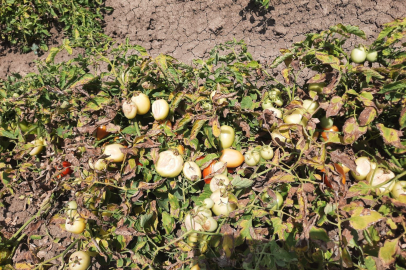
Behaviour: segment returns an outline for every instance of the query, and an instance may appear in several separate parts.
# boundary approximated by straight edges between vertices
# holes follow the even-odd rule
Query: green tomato
[[[364,180],[367,176],[371,170],[371,164],[370,160],[366,157],[360,157],[355,160],[356,166],[356,172],[352,171],[351,170],[351,175],[356,179],[354,180],[360,181]],[[357,174],[358,172],[358,176]]]
[[[244,160],[246,164],[250,166],[254,166],[258,164],[260,160],[260,153],[258,151],[254,150],[248,150],[244,155]]]
[[[290,124],[299,124],[305,126],[307,125],[308,119],[307,119],[302,115],[306,112],[302,109],[296,108],[289,113],[284,115],[283,119],[285,123]]]
[[[231,147],[234,141],[235,137],[235,132],[233,128],[229,126],[225,125],[222,125],[220,129],[220,135],[219,137],[221,145],[223,149],[226,149]]]
[[[211,104],[207,102],[206,102],[202,104],[202,108],[207,111],[211,111],[212,109],[212,104]]]
[[[213,177],[210,182],[210,189],[213,193],[214,192],[219,189],[223,187],[225,187],[229,185],[230,183],[230,181],[227,176],[220,174],[218,174]]]
[[[69,203],[68,201],[67,208],[68,208],[66,212],[67,216],[70,218],[72,218],[76,216],[77,214],[77,210],[78,206],[76,202],[77,201],[70,201]]]
[[[323,129],[330,129],[333,125],[334,123],[332,118],[324,116],[320,120],[320,124]]]
[[[40,138],[37,139],[31,142],[34,146],[30,152],[29,154],[32,156],[37,155],[41,152],[42,152],[45,147],[47,145],[46,140],[40,137]]]
[[[73,217],[67,218],[65,223],[65,227],[66,231],[76,234],[78,234],[82,233],[85,229],[86,226],[85,219],[84,219],[78,214],[77,214]]]
[[[311,114],[312,114],[318,109],[319,105],[320,104],[316,101],[315,101],[308,99],[303,101],[303,108],[308,112]]]
[[[208,217],[205,221],[202,226],[205,231],[212,232],[216,230],[218,226],[218,224],[216,220],[212,217]]]
[[[207,198],[203,200],[203,207],[204,207],[208,209],[212,208],[214,204],[214,202],[211,198]]]
[[[183,173],[186,178],[192,181],[195,181],[201,179],[202,175],[200,168],[195,162],[191,161],[186,161],[183,167]]]
[[[324,87],[326,87],[326,83],[324,82],[320,82],[322,83],[311,83],[308,85],[308,89],[309,91],[313,91],[319,94],[321,94],[323,90]]]
[[[278,106],[283,106],[283,101],[281,97],[281,91],[279,89],[275,88],[274,88],[268,92],[268,99],[274,104]]]
[[[272,159],[273,155],[274,157],[274,152],[272,148],[268,145],[264,146],[263,146],[260,151],[260,154],[263,159],[268,160]]]
[[[266,99],[266,100],[262,102],[262,107],[264,110],[269,108],[273,108],[273,104],[272,101],[271,101],[268,99]]]
[[[273,202],[273,198],[269,196],[267,192],[262,193],[261,195],[261,199],[265,202],[272,204],[271,210],[279,210],[282,206],[284,201],[282,196],[278,191],[274,191],[274,192],[276,196],[276,202]]]
[[[369,62],[373,63],[371,62],[376,62],[378,57],[378,52],[376,51],[368,51],[367,56],[366,54],[366,58]]]
[[[351,60],[355,63],[363,63],[365,60],[367,55],[364,47],[363,46],[359,46],[361,47],[355,48],[353,49],[351,53]]]

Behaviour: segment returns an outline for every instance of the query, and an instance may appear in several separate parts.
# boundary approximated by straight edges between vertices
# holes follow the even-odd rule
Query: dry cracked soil
[[[376,37],[384,23],[406,16],[406,6],[403,0],[381,0],[377,1],[365,0],[302,0],[298,1],[286,0],[273,0],[268,11],[253,4],[248,0],[207,0],[203,1],[193,0],[141,0],[137,1],[123,0],[107,0],[106,5],[114,8],[113,12],[105,17],[105,33],[123,42],[127,36],[132,43],[144,46],[153,57],[161,53],[170,55],[186,63],[190,63],[193,59],[207,56],[211,49],[216,45],[232,39],[245,40],[254,58],[263,61],[271,61],[279,54],[279,50],[290,46],[294,42],[302,40],[307,33],[320,31],[339,23],[356,25],[365,31],[368,39]],[[11,48],[0,48],[0,79],[17,72],[23,75],[35,71],[34,61],[40,58],[33,53],[23,55]],[[49,45],[54,46],[60,44],[63,36],[54,30]],[[355,38],[348,42],[349,49],[355,45],[365,41]],[[66,60],[73,56],[60,54],[55,61]],[[40,57],[45,58],[46,54]]]

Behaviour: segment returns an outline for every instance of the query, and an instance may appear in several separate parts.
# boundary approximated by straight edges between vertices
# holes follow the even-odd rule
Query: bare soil
[[[381,0],[377,1],[363,0],[303,0],[299,1],[285,0],[274,0],[268,10],[255,6],[248,0],[213,0],[209,1],[177,0],[166,0],[164,5],[161,0],[142,0],[138,1],[114,0],[107,0],[106,5],[115,8],[114,12],[107,14],[105,19],[106,23],[105,33],[123,42],[127,36],[132,43],[144,46],[153,57],[161,53],[171,55],[186,63],[190,63],[193,59],[207,56],[211,49],[216,45],[232,39],[245,39],[254,58],[264,61],[272,61],[279,53],[279,49],[288,47],[293,42],[302,40],[307,33],[320,31],[339,23],[357,25],[366,32],[368,38],[376,37],[385,22],[406,16],[406,6],[403,0]],[[35,71],[34,61],[40,58],[45,58],[46,54],[40,57],[33,53],[21,54],[11,49],[6,48],[0,49],[0,78],[16,72],[22,75]],[[62,37],[54,31],[50,46],[61,43]],[[66,54],[60,54],[55,61],[61,61],[71,58]],[[364,41],[360,39],[354,39],[349,43],[350,47]]]

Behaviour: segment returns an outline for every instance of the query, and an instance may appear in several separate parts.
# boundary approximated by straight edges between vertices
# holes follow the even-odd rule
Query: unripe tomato
[[[141,85],[144,89],[148,89],[150,90],[155,89],[155,85],[153,83],[146,81],[141,84]]]
[[[168,116],[169,112],[169,105],[166,100],[157,100],[153,102],[152,107],[152,113],[155,120],[163,120]]]
[[[210,198],[214,203],[215,205],[218,201],[219,202],[227,203],[228,201],[228,196],[226,191],[225,188],[220,188],[210,194]]]
[[[355,48],[351,51],[351,60],[355,63],[363,63],[365,60],[367,55],[364,47],[363,46],[359,46],[361,47]]]
[[[135,118],[135,117],[137,113],[137,107],[133,102],[129,102],[125,101],[122,106],[122,109],[124,114],[126,118],[131,119]]]
[[[215,202],[214,206],[212,208],[213,213],[217,216],[222,215],[223,215],[226,217],[228,217],[230,213],[237,209],[237,205],[234,204],[229,202],[225,203],[218,201],[219,202]]]
[[[124,159],[125,154],[122,152],[121,152],[120,148],[127,148],[126,146],[119,144],[112,144],[105,146],[105,148],[103,154],[108,156],[110,156],[105,159],[114,162],[122,162]]]
[[[110,133],[106,131],[106,126],[104,125],[99,127],[98,127],[96,131],[96,136],[97,140],[100,140],[108,136],[109,134],[110,136]]]
[[[208,209],[212,208],[214,204],[214,202],[211,198],[207,198],[203,200],[203,207],[204,207]]]
[[[283,119],[285,123],[290,124],[299,124],[305,126],[307,125],[308,119],[302,115],[306,112],[302,109],[299,109],[297,108],[287,114],[284,115]]]
[[[268,160],[272,159],[274,155],[274,152],[272,148],[268,145],[261,147],[261,149],[260,154],[263,159]]]
[[[210,183],[210,188],[212,192],[213,192],[222,187],[224,187],[230,184],[230,181],[227,176],[219,174],[220,175],[215,175],[212,179]]]
[[[76,214],[75,216],[71,218],[67,218],[65,223],[65,227],[66,231],[76,234],[78,234],[82,233],[85,229],[86,226],[85,221],[79,214]]]
[[[385,170],[381,168],[377,168],[370,171],[367,176],[366,179],[369,184],[374,187],[377,187],[375,191],[378,195],[387,194],[391,192],[396,182],[392,181],[388,181],[389,180],[393,179],[396,175],[391,171],[385,171]],[[389,182],[381,186],[380,185],[386,182],[387,181]]]
[[[158,160],[155,166],[155,168],[157,172],[160,176],[165,177],[172,178],[178,176],[181,172],[183,168],[183,164],[184,164],[182,156],[178,154],[171,150],[166,150],[168,151],[161,152],[159,155]]]
[[[334,123],[333,119],[329,117],[325,117],[325,116],[320,119],[320,126],[324,129],[328,129],[332,128],[332,127]]]
[[[203,176],[199,167],[195,162],[191,161],[186,161],[183,167],[183,173],[186,178],[190,180],[195,181],[201,178]]]
[[[368,51],[367,56],[366,54],[366,58],[369,62],[373,63],[371,62],[376,62],[378,57],[378,52],[373,50],[374,51]]]
[[[207,102],[206,102],[202,104],[202,109],[206,111],[211,111],[212,109],[212,104],[211,104]]]
[[[371,170],[371,164],[370,160],[366,157],[360,157],[355,160],[356,165],[357,165],[356,169],[356,173],[352,171],[351,170],[351,174],[357,181],[361,181],[365,179]],[[359,175],[355,174],[358,173]]]
[[[201,269],[199,265],[197,264],[193,265],[190,269],[191,270],[200,270]]]
[[[225,167],[221,172],[220,169],[224,167],[225,163],[220,161],[214,160],[213,160],[208,167],[206,167],[203,171],[203,177],[206,184],[210,184],[212,178],[205,178],[209,175],[213,173],[220,174],[227,176],[227,171]]]
[[[66,213],[68,217],[69,218],[74,218],[77,214],[77,209],[78,207],[76,201],[71,201],[69,202],[68,202],[67,206],[68,210],[67,208]]]
[[[132,102],[136,105],[137,109],[137,113],[140,115],[144,115],[145,114],[150,110],[151,104],[150,100],[148,96],[142,93],[132,97]]]
[[[244,157],[239,151],[232,149],[224,149],[222,152],[222,154],[219,160],[227,164],[227,168],[235,168],[241,165],[244,161]]]
[[[37,139],[31,142],[34,146],[32,150],[28,153],[32,156],[37,155],[41,152],[42,152],[44,148],[47,144],[45,140],[46,139],[40,138]]]
[[[195,206],[193,210],[195,214],[195,215],[202,219],[204,217],[211,217],[212,215],[212,214],[211,210],[201,206],[196,206],[196,208]]]
[[[273,108],[273,103],[268,99],[267,99],[263,101],[261,107],[262,105],[262,107],[264,110],[269,108]]]
[[[265,110],[268,110],[272,111],[275,116],[276,117],[281,119],[282,118],[282,114],[281,110],[273,107],[270,107]]]
[[[268,92],[268,97],[270,101],[274,104],[278,106],[282,106],[283,104],[283,100],[281,98],[281,91],[279,89],[275,88],[274,88]]]
[[[328,141],[329,135],[329,133],[336,132],[340,131],[339,130],[337,126],[333,126],[330,128],[323,129],[325,128],[322,129],[326,131],[321,133],[323,134],[321,134],[323,139],[326,141]]]
[[[258,151],[254,150],[248,150],[244,155],[244,159],[246,164],[250,166],[254,166],[258,164],[260,160],[260,153]]]
[[[69,257],[69,261],[68,266],[70,270],[85,270],[89,267],[91,259],[88,253],[83,251],[76,251]]]
[[[211,232],[213,232],[217,229],[218,225],[217,221],[212,217],[208,217],[205,221],[203,225],[202,224],[202,228],[206,231]]]
[[[316,101],[314,101],[312,100],[308,99],[303,101],[303,107],[308,113],[312,114],[318,109],[319,105],[320,104]]]
[[[274,192],[276,196],[276,201],[274,202],[272,197],[269,196],[267,192],[262,193],[261,196],[262,201],[273,204],[273,205],[271,208],[271,210],[279,210],[282,206],[284,201],[282,196],[278,191],[274,191]]]
[[[225,125],[223,125],[222,127],[221,125],[220,132],[221,132],[219,137],[222,148],[225,149],[231,147],[234,141],[235,137],[235,132],[233,128],[229,126]]]
[[[326,87],[326,83],[324,82],[320,82],[322,83],[311,83],[308,85],[308,89],[309,91],[313,91],[319,94],[321,94],[323,90],[324,87]]]
[[[185,225],[187,231],[193,230],[202,231],[203,229],[201,225],[201,224],[198,223],[196,219],[189,214],[187,214],[184,221]]]

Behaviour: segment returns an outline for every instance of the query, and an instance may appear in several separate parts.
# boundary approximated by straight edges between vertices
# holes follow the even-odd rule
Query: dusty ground
[[[274,0],[272,6],[266,11],[249,4],[250,0],[215,0],[203,1],[181,0],[167,0],[164,5],[162,0],[143,0],[137,1],[115,0],[107,0],[106,5],[114,7],[115,11],[106,16],[106,33],[120,40],[124,40],[127,35],[132,42],[143,46],[154,56],[160,53],[169,54],[187,63],[196,58],[206,56],[210,49],[217,44],[236,38],[237,40],[244,39],[254,57],[260,60],[272,60],[279,54],[279,49],[287,47],[293,42],[302,40],[307,33],[323,30],[332,25],[340,23],[357,25],[365,31],[368,37],[375,37],[380,30],[383,24],[397,18],[406,17],[406,7],[403,0],[381,0],[377,1],[363,0],[322,0],[310,1]],[[2,48],[0,52],[0,78],[17,71],[23,74],[35,71],[33,63],[38,57],[32,53],[24,55]],[[49,43],[57,44],[61,39],[57,34]],[[70,56],[60,55],[57,61],[65,60]],[[350,47],[362,41],[353,39],[353,44],[348,43]]]

